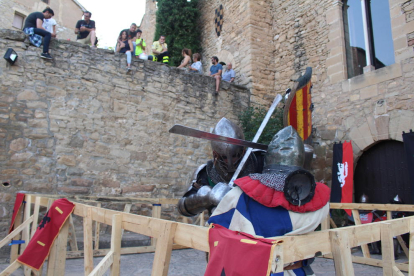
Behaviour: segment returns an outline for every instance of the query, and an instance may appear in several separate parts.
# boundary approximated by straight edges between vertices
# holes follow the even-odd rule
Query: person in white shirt
[[[46,30],[52,34],[52,37],[56,37],[56,27],[57,23],[56,22],[53,18],[47,19],[45,18],[42,25]]]
[[[193,59],[194,63],[189,67],[190,72],[195,73],[203,74],[201,59],[201,54],[197,53],[196,53],[194,54],[193,55]]]

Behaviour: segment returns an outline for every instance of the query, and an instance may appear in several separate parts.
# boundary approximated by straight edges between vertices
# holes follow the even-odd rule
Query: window
[[[390,10],[388,0],[344,0],[343,11],[347,61],[348,78],[363,74],[365,66],[370,72],[371,69],[378,69],[395,63],[393,43],[391,29]]]
[[[15,12],[13,21],[12,26],[21,30],[22,29],[23,29],[24,22],[25,16],[19,13]]]

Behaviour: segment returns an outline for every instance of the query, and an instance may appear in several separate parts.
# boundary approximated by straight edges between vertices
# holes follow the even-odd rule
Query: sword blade
[[[222,136],[207,132],[202,131],[184,126],[180,125],[174,125],[168,132],[173,133],[181,135],[194,137],[208,140],[221,142],[242,146],[263,150],[267,150],[268,146],[263,144],[248,141],[239,139]]]

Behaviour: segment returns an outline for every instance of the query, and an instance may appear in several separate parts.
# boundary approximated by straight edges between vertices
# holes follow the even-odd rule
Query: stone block
[[[66,194],[83,195],[88,194],[90,193],[90,189],[87,187],[77,187],[67,186],[58,187],[58,189],[57,190],[59,194]]]
[[[28,146],[29,142],[27,139],[23,138],[18,138],[12,141],[11,140],[10,146],[10,150],[15,151],[19,151],[26,148]]]
[[[71,179],[70,184],[71,186],[84,187],[91,187],[93,183],[93,181],[88,179],[78,178],[74,178],[76,179]]]
[[[387,140],[390,138],[389,135],[389,119],[390,119],[389,115],[383,115],[375,118],[375,123],[377,135],[377,140]]]
[[[134,185],[134,184],[132,185],[127,187],[123,187],[122,190],[122,194],[138,193],[147,192],[153,192],[156,187],[155,185]]]
[[[373,85],[364,88],[360,90],[360,96],[361,100],[362,100],[366,99],[371,98],[378,95],[378,85]]]
[[[71,155],[60,155],[62,156],[58,156],[57,159],[58,164],[63,164],[67,166],[72,167],[76,165],[76,160],[75,156]]]

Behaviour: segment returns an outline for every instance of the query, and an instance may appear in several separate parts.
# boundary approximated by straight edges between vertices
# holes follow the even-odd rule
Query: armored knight
[[[211,212],[212,208],[218,205],[223,196],[230,190],[227,184],[231,179],[239,164],[244,155],[245,149],[244,147],[216,141],[212,141],[211,145],[213,153],[213,159],[198,167],[193,174],[191,184],[188,190],[180,200],[178,204],[178,209],[181,214],[185,216],[193,216],[207,209]],[[214,128],[213,133],[218,135],[240,139],[244,139],[244,134],[240,127],[223,117]],[[240,174],[240,177],[246,176],[252,173],[261,172],[263,167],[264,155],[263,151],[258,150],[253,152],[249,157]]]
[[[272,139],[265,157],[265,165],[262,173],[253,173],[247,176],[235,180],[235,187],[225,195],[213,213],[208,222],[221,225],[231,230],[244,232],[252,235],[261,236],[265,238],[285,235],[304,234],[312,231],[327,217],[329,210],[330,189],[322,183],[316,183],[312,174],[303,168],[305,156],[305,151],[303,141],[292,126],[288,126],[277,133]],[[284,273],[273,275],[314,275],[309,265],[310,259],[284,266]],[[226,268],[226,272],[237,271],[237,266]]]

